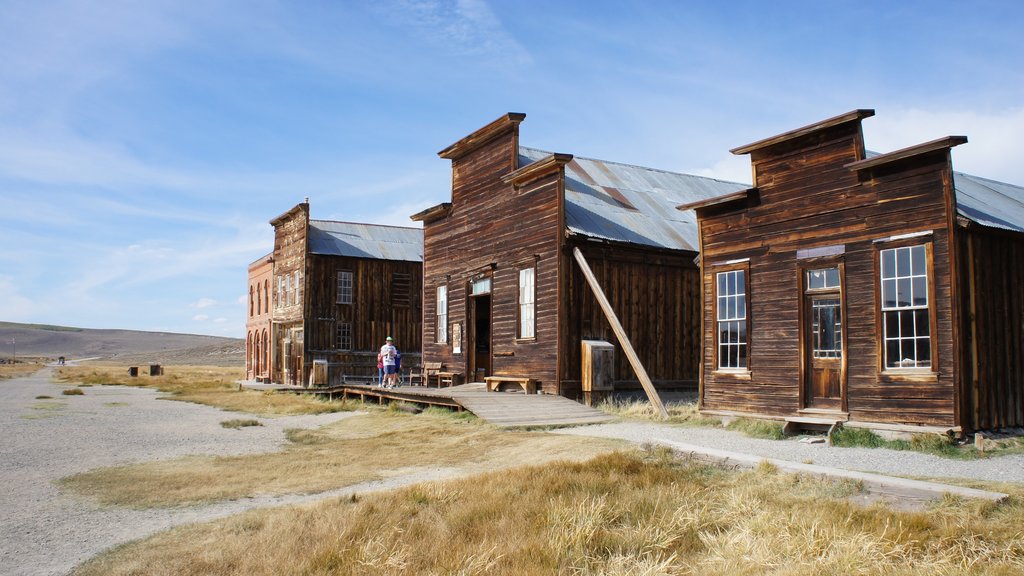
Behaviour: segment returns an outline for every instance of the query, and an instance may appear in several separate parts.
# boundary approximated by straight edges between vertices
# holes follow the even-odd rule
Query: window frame
[[[449,344],[450,340],[448,336],[449,300],[449,292],[447,283],[441,283],[436,286],[435,293],[435,336],[434,340],[436,344]],[[444,312],[442,315],[442,303]]]
[[[881,381],[916,381],[920,380],[933,381],[937,380],[938,367],[937,322],[934,264],[934,240],[929,236],[916,235],[911,237],[894,240],[875,241],[874,260],[874,286],[875,294],[877,370]],[[883,293],[883,251],[911,248],[919,246],[925,247],[925,270],[927,303],[926,307],[915,306],[889,309],[884,308]],[[909,367],[887,366],[887,344],[885,318],[885,313],[902,310],[926,310],[929,326],[929,347],[930,361],[927,365]]]
[[[338,269],[336,272],[336,304],[343,305],[351,305],[354,300],[354,271],[346,269]],[[346,293],[343,289],[342,278],[347,278],[347,300],[343,297]]]
[[[712,284],[711,313],[711,335],[713,339],[713,374],[745,379],[749,379],[751,374],[751,327],[750,263],[748,258],[741,261],[724,263],[710,267],[710,280]],[[731,322],[739,320],[744,321],[746,334],[744,343],[746,347],[745,366],[739,367],[721,366],[719,318],[718,319],[719,303],[718,279],[720,274],[727,274],[737,272],[743,272],[744,318],[725,320]]]
[[[537,320],[536,316],[537,308],[536,304],[537,270],[537,264],[532,264],[518,269],[517,278],[517,289],[516,328],[517,340],[530,341],[536,340],[537,336]],[[530,273],[530,293],[531,299],[528,303],[523,301],[523,273],[529,271]],[[529,305],[530,313],[529,334],[524,333],[524,306]]]
[[[337,322],[335,330],[335,349],[342,351],[351,351],[353,348],[352,322]],[[346,337],[348,346],[345,346],[345,341]],[[342,334],[347,331],[347,336]]]

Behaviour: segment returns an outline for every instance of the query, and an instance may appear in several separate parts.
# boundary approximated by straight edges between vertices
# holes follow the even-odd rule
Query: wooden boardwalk
[[[616,418],[597,410],[561,396],[513,392],[488,392],[484,383],[472,383],[444,388],[433,388],[421,386],[400,386],[390,390],[367,384],[345,384],[324,388],[308,388],[274,385],[243,383],[243,387],[260,390],[274,390],[348,397],[376,398],[382,402],[386,399],[421,404],[445,406],[464,409],[497,426],[512,428],[583,425],[609,422]]]

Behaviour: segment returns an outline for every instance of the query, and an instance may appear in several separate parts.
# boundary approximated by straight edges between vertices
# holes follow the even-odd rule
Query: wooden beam
[[[650,402],[654,406],[661,418],[667,419],[669,415],[646,371],[635,352],[622,326],[582,253],[578,247],[574,247],[574,256],[595,296],[605,314],[641,384],[645,391]]]

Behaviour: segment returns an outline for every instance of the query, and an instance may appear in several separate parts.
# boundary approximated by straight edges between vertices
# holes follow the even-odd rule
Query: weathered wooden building
[[[271,284],[273,276],[272,254],[268,254],[250,264],[248,268],[249,285],[248,290],[246,333],[246,380],[266,382],[270,380],[271,367],[270,342],[271,320]]]
[[[925,429],[965,431],[1024,425],[1024,189],[952,171],[951,148],[968,141],[955,135],[882,155],[867,155],[860,122],[875,112],[857,110],[735,149],[733,153],[751,155],[754,186],[748,190],[679,207],[696,210],[699,219],[703,301],[703,346],[700,406],[704,412],[785,418],[798,424],[838,422],[882,429]]]
[[[275,231],[274,249],[272,253],[270,355],[273,359],[269,366],[271,380],[276,383],[309,384],[314,362],[324,362],[318,378],[330,383],[340,382],[344,378],[366,378],[376,375],[376,354],[387,336],[392,336],[402,353],[404,367],[418,366],[421,346],[422,234],[421,229],[309,219],[309,203],[302,203],[271,221]]]
[[[526,115],[508,113],[438,153],[452,162],[452,199],[412,216],[424,224],[423,361],[444,363],[445,368],[475,382],[489,375],[531,378],[542,392],[577,397],[581,390],[582,340],[603,340],[616,344],[615,381],[626,386],[636,379],[573,256],[577,247],[589,262],[653,381],[660,384],[696,384],[699,349],[699,276],[696,264],[697,240],[694,215],[674,210],[677,204],[721,195],[746,187],[739,184],[527,148],[519,145],[519,126]]]

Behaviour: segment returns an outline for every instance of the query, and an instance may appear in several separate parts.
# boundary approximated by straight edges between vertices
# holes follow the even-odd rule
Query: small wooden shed
[[[703,302],[703,345],[700,407],[705,413],[754,415],[807,423],[838,422],[884,429],[966,431],[1024,426],[1024,188],[952,171],[951,149],[968,140],[955,135],[881,155],[866,152],[860,123],[875,111],[856,110],[733,150],[734,154],[750,154],[755,186],[741,192],[679,206],[696,210],[699,219]]]
[[[588,261],[652,380],[662,386],[696,386],[698,356],[699,276],[695,261],[697,241],[694,215],[673,210],[677,204],[716,196],[745,187],[736,183],[544,151],[519,145],[519,126],[526,115],[508,113],[438,153],[452,162],[452,198],[411,217],[424,224],[424,362],[442,362],[446,369],[472,382],[491,376],[527,377],[541,392],[580,397],[583,340],[608,341],[616,346],[613,379],[618,387],[636,386],[638,381],[576,260],[575,249]]]
[[[309,383],[314,361],[322,368],[315,373],[321,384],[338,383],[343,379],[376,377],[376,354],[387,336],[392,336],[402,353],[404,367],[418,366],[420,357],[422,272],[422,230],[413,228],[309,219],[309,203],[303,202],[270,222],[275,227],[272,280],[270,356],[272,382],[297,385]]]

